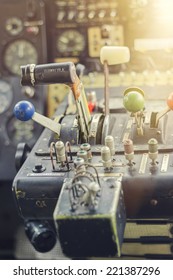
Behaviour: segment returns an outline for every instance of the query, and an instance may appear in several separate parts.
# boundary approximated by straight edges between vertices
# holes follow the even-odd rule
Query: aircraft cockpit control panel
[[[24,225],[26,235],[18,239],[15,245],[15,257],[32,259],[32,255],[26,252],[21,244],[30,241],[32,253],[39,257],[53,254],[53,258],[156,258],[173,259],[173,220],[172,216],[173,204],[172,170],[173,166],[173,130],[172,126],[173,110],[173,20],[172,15],[173,5],[172,1],[154,0],[34,0],[0,0],[1,15],[0,74],[0,137],[1,149],[0,178],[1,182],[0,191],[8,188]],[[5,231],[14,233],[15,227],[0,232],[0,248],[8,236]],[[4,204],[0,221],[9,216],[9,206]],[[3,203],[8,198],[2,196]]]

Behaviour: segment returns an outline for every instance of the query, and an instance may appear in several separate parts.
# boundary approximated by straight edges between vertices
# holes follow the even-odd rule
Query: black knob
[[[47,221],[43,222],[44,221],[27,221],[25,224],[25,231],[28,238],[35,249],[39,252],[44,253],[49,251],[53,248],[56,243],[56,234],[54,230]]]
[[[34,169],[33,167],[33,172],[36,173],[40,173],[46,170],[46,168],[40,163],[36,163]]]

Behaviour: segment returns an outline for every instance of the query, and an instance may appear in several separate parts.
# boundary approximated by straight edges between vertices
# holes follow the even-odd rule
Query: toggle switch
[[[156,164],[156,160],[158,156],[158,142],[155,138],[151,138],[148,142],[148,153],[149,157],[151,160],[152,161],[151,164],[154,165]]]
[[[129,162],[129,166],[132,166],[133,165],[132,161],[134,157],[134,150],[133,141],[130,139],[126,139],[128,140],[125,140],[123,144],[124,144],[124,153],[126,158]]]

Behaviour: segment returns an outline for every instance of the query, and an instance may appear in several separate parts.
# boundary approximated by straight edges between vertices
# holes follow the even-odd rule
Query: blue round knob
[[[17,103],[14,108],[14,111],[13,111],[16,118],[22,121],[26,121],[30,120],[35,112],[35,108],[34,108],[33,104],[27,101],[21,101]]]

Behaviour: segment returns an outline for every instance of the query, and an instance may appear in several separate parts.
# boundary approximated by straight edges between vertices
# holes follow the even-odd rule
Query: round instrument
[[[0,114],[4,113],[10,106],[13,98],[13,92],[11,86],[6,82],[2,80],[0,80]]]
[[[36,49],[34,45],[28,41],[24,39],[18,39],[8,44],[4,52],[4,64],[7,70],[11,73],[16,75],[20,75],[20,66],[24,64],[31,64],[29,63],[37,64],[38,62],[38,54]]]
[[[17,17],[11,17],[7,19],[5,26],[6,31],[10,34],[10,35],[15,36],[21,33],[23,29],[23,24],[21,19]]]
[[[83,35],[79,32],[75,30],[67,30],[63,32],[60,35],[57,39],[57,50],[61,53],[65,55],[71,56],[75,56],[78,55],[84,50],[85,46],[85,40]]]

